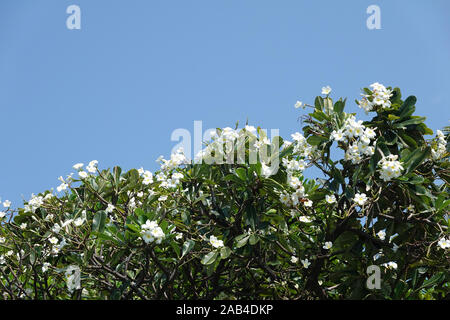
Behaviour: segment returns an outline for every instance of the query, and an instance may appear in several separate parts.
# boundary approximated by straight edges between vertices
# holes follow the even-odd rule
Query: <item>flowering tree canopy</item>
[[[412,95],[403,100],[399,88],[390,89],[376,83],[365,89],[357,106],[374,115],[370,121],[357,120],[354,114],[344,112],[345,99],[333,101],[330,96],[331,88],[325,87],[312,105],[297,102],[296,108],[311,108],[311,113],[302,116],[303,133],[293,133],[291,142],[275,136],[270,140],[262,129],[247,125],[243,129],[219,128],[194,161],[189,161],[180,149],[168,159],[160,158],[161,169],[153,173],[142,168],[122,172],[120,167],[100,171],[97,161],[74,164],[75,173],[63,178],[55,193],[51,190],[35,195],[20,208],[12,210],[10,201],[3,201],[4,211],[0,213],[0,298],[9,299],[441,299],[449,297],[449,250],[448,217],[450,176],[448,134],[438,130],[435,138],[424,138],[434,132],[424,124],[425,117],[414,116],[416,99]],[[379,286],[368,286],[368,279],[374,266],[379,270]],[[307,171],[314,166],[321,177],[307,179]]]

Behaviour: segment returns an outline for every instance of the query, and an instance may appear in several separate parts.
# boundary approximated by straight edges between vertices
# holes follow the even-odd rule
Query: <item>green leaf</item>
[[[426,117],[414,117],[414,118],[398,123],[394,124],[394,126],[393,127],[398,129],[399,128],[406,128],[406,126],[410,125],[414,125],[422,123],[426,120]]]
[[[251,234],[249,240],[250,245],[255,245],[259,240],[259,236],[255,235],[256,234]]]
[[[321,136],[311,135],[307,140],[307,142],[311,145],[316,146],[323,142],[329,140],[326,138]]]
[[[416,97],[414,96],[409,96],[404,102],[400,108],[399,111],[399,117],[402,119],[408,117],[413,114],[414,110],[415,112],[415,108],[414,106],[417,101]]]
[[[342,113],[344,109],[345,104],[344,103],[344,102],[340,100],[338,101],[334,104],[334,111],[338,113]]]
[[[405,164],[405,174],[407,174],[411,172],[417,168],[422,162],[430,156],[431,152],[431,149],[432,148],[428,147],[423,150],[423,151],[419,149],[414,150],[407,158],[408,159]]]
[[[247,179],[247,174],[245,169],[243,168],[237,168],[236,170],[236,174],[241,180],[246,181]]]
[[[317,96],[315,100],[315,108],[317,111],[321,111],[323,110],[324,102],[322,97],[318,96]]]
[[[231,253],[232,252],[230,248],[226,246],[225,246],[220,249],[220,254],[222,259],[225,259],[229,257]]]
[[[245,216],[245,222],[246,224],[251,226],[253,230],[256,228],[257,223],[257,219],[258,219],[256,210],[254,206],[250,205],[247,208]]]
[[[393,114],[389,114],[388,116],[388,120],[395,120],[400,119],[400,117]]]
[[[243,235],[236,237],[236,248],[240,248],[246,245],[248,241],[250,236],[248,235]]]
[[[435,274],[430,278],[424,281],[422,285],[419,289],[421,289],[433,286],[439,283],[445,279],[445,275],[444,272],[440,272],[440,273]]]
[[[122,169],[120,167],[116,166],[113,168],[114,176],[114,180],[116,187],[117,189],[118,187],[120,182],[120,178]]]
[[[107,215],[106,215],[105,211],[99,211],[94,215],[92,227],[93,231],[95,231],[101,233],[104,231],[106,219]]]
[[[187,254],[194,248],[195,244],[196,243],[192,240],[186,240],[183,244],[182,249],[182,253],[181,257],[183,257]]]
[[[133,224],[126,224],[127,228],[137,233],[140,233],[140,228],[137,226]]]
[[[214,263],[217,258],[219,254],[219,252],[215,250],[216,251],[212,251],[204,256],[201,261],[202,264],[205,265],[209,265],[213,263]]]

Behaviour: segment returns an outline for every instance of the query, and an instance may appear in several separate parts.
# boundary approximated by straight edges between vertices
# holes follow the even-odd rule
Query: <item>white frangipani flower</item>
[[[336,202],[336,197],[333,195],[326,195],[325,198],[326,202],[330,204],[332,204]]]
[[[442,249],[446,249],[450,248],[450,240],[449,240],[444,237],[442,237],[438,242],[438,246],[442,248]]]
[[[329,94],[332,90],[330,86],[325,86],[327,87],[322,87],[322,89],[321,93],[324,95],[329,95]]]
[[[107,208],[105,210],[106,213],[112,213],[114,211],[115,207],[114,205],[110,204],[108,204]]]
[[[354,200],[354,202],[361,206],[365,204],[367,200],[367,197],[365,193],[356,193],[353,200]]]
[[[88,173],[87,173],[84,171],[79,171],[78,173],[80,178],[84,179],[88,177]]]
[[[300,216],[299,219],[299,221],[304,223],[308,223],[312,222],[312,219],[310,217],[304,216]]]
[[[384,230],[380,230],[377,234],[377,235],[381,240],[385,240],[386,234],[386,233]]]
[[[295,104],[295,108],[297,109],[301,107],[305,108],[302,102],[301,101],[297,101]]]
[[[55,237],[51,237],[47,240],[53,245],[54,245],[58,244],[59,240]]]
[[[218,240],[214,235],[211,235],[209,240],[211,244],[214,248],[220,248],[224,246],[223,242],[222,240]]]
[[[50,263],[46,262],[44,262],[42,268],[42,272],[45,272],[43,273],[47,272],[50,265]]]
[[[301,262],[304,268],[307,269],[310,265],[311,264],[308,259],[305,259],[301,260]]]
[[[331,249],[333,244],[331,243],[333,242],[328,241],[324,244],[323,248],[327,250]]]
[[[397,269],[398,266],[396,262],[391,261],[386,263],[385,263],[380,266],[383,266],[389,269]]]
[[[77,170],[81,169],[84,165],[83,163],[78,163],[74,165],[73,164],[73,169]]]

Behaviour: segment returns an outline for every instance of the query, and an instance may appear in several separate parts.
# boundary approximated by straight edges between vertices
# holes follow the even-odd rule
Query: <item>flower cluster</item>
[[[362,120],[357,121],[355,117],[352,115],[346,120],[342,129],[337,130],[333,130],[331,134],[331,139],[338,142],[342,141],[346,141],[348,145],[345,156],[345,160],[350,161],[354,164],[359,164],[363,160],[363,156],[369,156],[373,155],[375,149],[373,145],[371,145],[372,141],[376,138],[376,134],[374,130],[370,128],[366,127],[362,124]]]
[[[362,94],[363,98],[358,103],[360,108],[364,109],[366,113],[373,111],[378,107],[385,109],[390,107],[391,103],[390,99],[392,96],[392,90],[388,89],[383,85],[376,82],[370,85],[372,89],[371,94]]]
[[[439,130],[438,129],[436,135],[437,143],[436,147],[431,150],[433,160],[438,160],[442,158],[446,152],[446,146],[447,142],[444,134]]]
[[[386,182],[398,177],[402,174],[403,167],[398,159],[398,155],[389,155],[385,157],[384,157],[378,162],[380,177],[382,179]]]
[[[181,165],[190,163],[184,154],[183,148],[179,148],[175,152],[171,154],[171,158],[168,160],[164,159],[162,156],[157,159],[161,166],[161,170],[155,175],[156,180],[160,183],[160,187],[166,189],[172,188],[176,188],[179,184],[184,175],[181,173],[174,170],[181,166]],[[153,182],[153,175],[148,171],[141,171],[142,175],[144,179],[143,183],[147,185]]]
[[[151,243],[155,240],[157,244],[160,244],[165,237],[165,235],[162,229],[158,225],[156,221],[153,221],[147,220],[146,223],[141,226],[141,237],[144,241],[146,243]]]
[[[28,202],[28,204],[24,205],[24,211],[27,212],[31,212],[33,213],[44,204],[45,201],[50,199],[55,196],[51,193],[49,193],[44,196],[38,195],[37,196],[33,194],[32,194],[31,198]]]
[[[292,140],[293,138],[294,148],[293,153],[298,155],[303,158],[307,159],[312,157],[315,150],[315,148],[307,143],[306,139],[301,133],[297,132],[293,133],[295,134],[291,134]]]

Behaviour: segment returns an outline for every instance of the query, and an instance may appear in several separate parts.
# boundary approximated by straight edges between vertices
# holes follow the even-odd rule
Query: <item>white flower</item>
[[[283,204],[288,205],[290,202],[290,195],[285,192],[283,192],[280,196],[280,200]]]
[[[274,172],[278,169],[275,167],[272,168],[272,167],[265,164],[266,163],[261,163],[261,173],[263,177],[267,178],[274,174]]]
[[[397,269],[398,266],[397,263],[390,261],[392,262],[385,263],[381,265],[389,269]]]
[[[301,101],[297,101],[295,104],[295,108],[297,109],[303,106],[304,109],[303,103]]]
[[[303,267],[307,269],[310,265],[311,264],[308,259],[303,259],[305,260],[301,260],[301,264],[302,262]]]
[[[151,230],[145,230],[141,232],[141,236],[145,243],[150,243],[154,241],[154,239],[150,231]]]
[[[141,229],[151,230],[157,228],[158,226],[157,222],[155,221],[153,221],[147,220],[145,224],[141,225]]]
[[[112,213],[115,208],[115,206],[111,204],[108,204],[107,208],[105,210],[106,213]]]
[[[78,173],[81,179],[82,178],[83,179],[88,177],[88,174],[84,171],[79,171]]]
[[[7,200],[6,199],[3,203],[3,205],[5,208],[9,208],[11,205],[11,201]]]
[[[160,244],[163,238],[164,240],[165,235],[163,231],[158,225],[156,221],[153,221],[147,220],[145,224],[141,225],[141,237],[146,243],[150,243],[156,240],[156,243]]]
[[[373,259],[374,261],[379,259],[380,258],[385,254],[381,253],[383,252],[381,251],[377,253],[373,256]]]
[[[386,232],[383,230],[382,230],[378,232],[377,235],[381,240],[385,240]]]
[[[321,93],[324,95],[328,95],[332,90],[330,86],[325,86],[327,87],[322,87],[322,89]]]
[[[326,195],[326,197],[325,198],[327,203],[332,204],[336,202],[336,199],[334,195]]]
[[[58,244],[59,240],[55,237],[52,237],[48,239],[49,242],[53,245],[54,245]]]
[[[48,269],[50,265],[50,263],[46,262],[44,262],[42,268],[42,272],[43,272],[45,273]]]
[[[0,212],[0,219],[4,218],[6,215],[6,213],[1,211]]]
[[[2,255],[0,255],[0,265],[7,263],[6,262],[6,260],[4,256]]]
[[[312,207],[313,203],[313,201],[309,199],[307,201],[303,203],[305,207]]]
[[[60,232],[61,228],[61,227],[57,222],[52,228],[52,232],[56,233],[57,234]]]
[[[331,138],[336,141],[343,141],[345,136],[342,130],[337,130],[339,131],[333,130],[331,134]]]
[[[296,263],[297,263],[299,259],[297,257],[293,256],[291,256],[291,262],[295,264]]]
[[[4,237],[0,237],[0,244],[1,244],[5,243],[6,239]]]
[[[312,219],[306,216],[300,216],[299,219],[300,222],[309,223],[313,220]]]
[[[97,169],[98,163],[98,161],[96,160],[91,160],[93,161],[89,162],[88,166],[86,168],[87,171],[91,173],[95,173]]]
[[[165,236],[165,235],[163,231],[160,227],[153,228],[155,229],[150,230],[151,235],[156,239],[156,243],[159,244]]]
[[[82,163],[78,163],[74,165],[73,164],[73,168],[76,170],[78,170],[83,167],[84,164]]]
[[[20,225],[20,229],[21,229],[23,230],[27,228],[27,223],[23,223]]]
[[[397,161],[398,156],[396,155],[390,155],[386,157],[385,157],[378,162],[378,166],[380,167],[378,171],[380,174],[380,178],[384,180],[385,181],[389,181],[400,176],[401,176],[403,168],[403,167],[399,161]]]
[[[301,185],[301,183],[298,177],[293,176],[289,176],[291,177],[288,177],[288,183],[292,188],[296,189],[300,187]]]
[[[450,248],[450,240],[448,240],[443,237],[439,240],[438,244],[442,249],[446,249]]]
[[[66,190],[68,188],[68,184],[64,183],[63,183],[57,187],[57,191],[60,192]]]
[[[210,238],[210,242],[213,247],[218,248],[223,247],[224,245],[222,240],[218,240],[214,235],[211,235]]]
[[[70,292],[72,292],[81,288],[81,271],[79,267],[75,265],[72,265],[67,268],[65,273],[67,286]]]
[[[153,183],[153,174],[149,171],[147,170],[143,172],[143,178],[144,176],[143,183],[143,184],[147,185]]]
[[[175,238],[176,240],[180,240],[182,238],[183,234],[180,232],[176,234]]]
[[[365,193],[357,193],[354,198],[354,202],[361,206],[365,204],[367,200],[367,197]]]
[[[393,243],[393,245],[392,249],[394,253],[398,251],[399,247],[396,243]]]
[[[245,128],[246,131],[254,135],[256,135],[257,131],[257,130],[254,126],[246,125]],[[217,132],[213,131],[215,135],[215,133]]]
[[[79,227],[80,226],[84,224],[85,220],[84,218],[80,217],[79,217],[75,219],[74,222],[75,226]]]
[[[324,249],[328,250],[332,248],[332,242],[328,241],[326,242],[325,243],[323,247]]]

